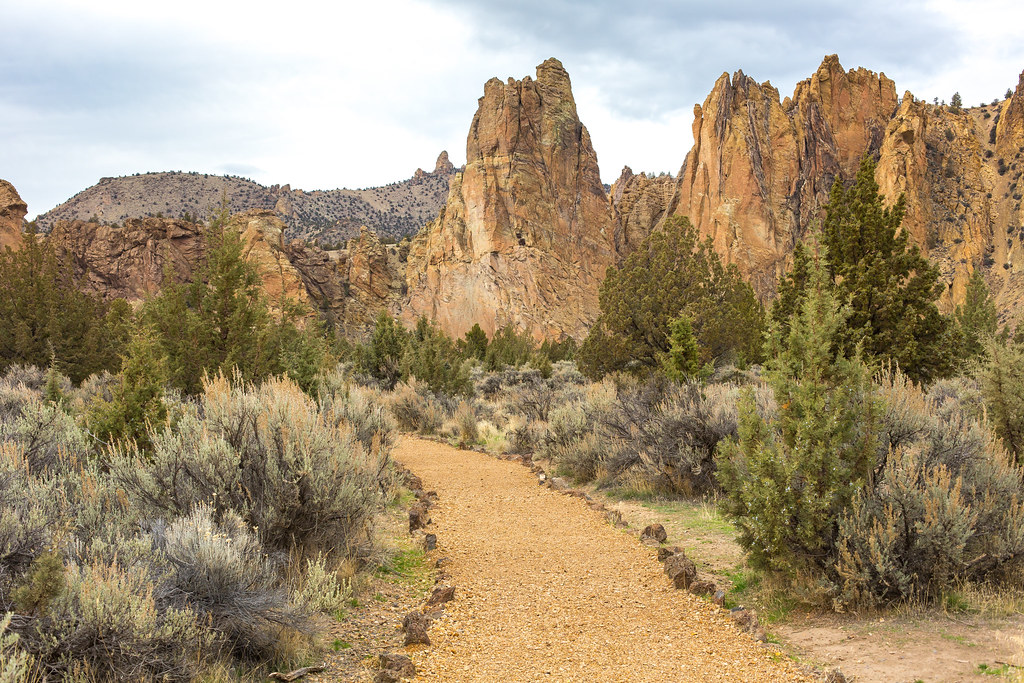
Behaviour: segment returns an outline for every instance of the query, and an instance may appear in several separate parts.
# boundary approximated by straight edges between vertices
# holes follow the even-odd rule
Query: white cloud
[[[1024,23],[1024,7],[1008,0],[863,3],[733,0],[711,5],[653,0],[630,9],[610,0],[530,0],[502,5],[465,0],[396,0],[350,3],[183,0],[172,4],[117,0],[33,0],[5,8],[5,39],[0,45],[0,176],[12,180],[35,213],[49,208],[104,176],[173,169],[215,172],[239,168],[258,181],[311,189],[382,184],[408,176],[417,167],[430,168],[440,150],[447,149],[456,165],[464,161],[466,133],[485,81],[492,76],[521,78],[547,57],[560,57],[572,77],[580,116],[591,132],[606,182],[613,181],[624,164],[639,170],[677,172],[691,144],[692,105],[703,100],[719,74],[740,68],[760,81],[770,79],[786,96],[798,80],[811,74],[824,54],[838,51],[843,64],[881,70],[920,97],[947,98],[958,89],[968,105],[1002,95],[1024,66],[1024,47],[1015,34]]]

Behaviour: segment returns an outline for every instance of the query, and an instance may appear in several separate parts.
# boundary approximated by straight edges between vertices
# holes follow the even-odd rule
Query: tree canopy
[[[695,229],[686,217],[672,217],[659,229],[646,238],[618,269],[610,268],[600,290],[600,316],[577,354],[581,369],[592,377],[624,369],[642,375],[661,371],[671,348],[670,323],[684,315],[689,319],[698,348],[700,364],[727,362],[756,362],[760,360],[764,315],[751,287],[743,280],[734,265],[724,266],[708,240],[700,240]]]

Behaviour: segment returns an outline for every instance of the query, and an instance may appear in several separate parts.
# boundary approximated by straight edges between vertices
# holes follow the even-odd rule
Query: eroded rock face
[[[135,303],[159,291],[165,272],[170,272],[179,282],[189,279],[201,262],[205,251],[202,226],[177,219],[147,218],[127,220],[123,226],[115,226],[86,221],[58,221],[49,236],[58,254],[70,258],[85,290],[108,299],[122,298]]]
[[[853,173],[862,155],[879,147],[898,101],[892,80],[864,69],[844,71],[835,55],[827,57],[813,76],[797,85],[793,98],[780,101],[778,90],[769,83],[759,83],[739,71],[731,77],[723,73],[703,105],[695,105],[694,146],[688,154],[670,207],[673,214],[688,216],[701,233],[712,238],[719,254],[729,263],[734,263],[763,298],[770,298],[795,243],[818,216],[835,175]]]
[[[284,239],[285,224],[274,211],[256,209],[231,216],[227,229],[234,230],[241,235],[243,246],[243,256],[254,265],[263,284],[263,290],[272,313],[278,314],[286,303],[297,304],[312,312],[315,308],[302,277],[289,258]]]
[[[539,337],[584,336],[596,317],[598,285],[615,258],[614,229],[589,134],[577,115],[568,75],[558,60],[550,59],[537,67],[537,79],[488,80],[467,139],[467,166],[451,183],[448,200],[437,217],[413,239],[407,266],[408,295],[401,314],[408,323],[420,315],[436,319],[449,334],[461,335],[477,322],[489,334],[508,323]]]
[[[17,250],[21,243],[25,217],[27,213],[27,205],[21,198],[12,184],[6,180],[0,179],[0,251],[8,247]]]
[[[622,171],[619,178],[611,187],[609,198],[612,216],[616,230],[616,250],[622,258],[635,249],[650,232],[653,226],[659,225],[672,211],[676,179],[669,175],[662,175],[652,178],[643,173],[635,174],[627,165]]]

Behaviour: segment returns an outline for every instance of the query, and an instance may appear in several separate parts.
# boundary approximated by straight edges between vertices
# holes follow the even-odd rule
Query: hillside
[[[98,183],[36,218],[42,232],[49,232],[59,220],[89,220],[94,218],[105,224],[122,224],[128,219],[153,217],[206,219],[226,196],[232,213],[258,209],[275,211],[288,227],[288,237],[335,244],[358,235],[363,224],[384,237],[396,239],[412,234],[435,216],[447,197],[449,181],[456,170],[442,151],[432,172],[417,170],[412,178],[380,187],[357,190],[342,189],[309,191],[294,190],[288,185],[264,186],[245,178],[173,171],[101,179]]]

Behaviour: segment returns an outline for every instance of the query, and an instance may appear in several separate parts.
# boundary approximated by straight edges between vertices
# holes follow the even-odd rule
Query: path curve
[[[583,501],[537,485],[536,477],[519,464],[406,436],[394,456],[422,479],[425,489],[438,491],[440,502],[431,512],[439,544],[431,558],[449,557],[447,583],[456,586],[456,599],[447,605],[446,615],[431,626],[432,648],[412,651],[420,680],[453,682],[470,681],[807,681],[788,660],[782,660],[733,627],[726,612],[671,585],[653,551],[608,523]]]

